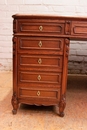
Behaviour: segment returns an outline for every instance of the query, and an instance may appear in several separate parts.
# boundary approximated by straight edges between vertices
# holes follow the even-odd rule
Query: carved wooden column
[[[64,54],[63,59],[64,57],[63,64],[63,71],[62,82],[61,93],[61,97],[59,105],[59,114],[62,118],[64,115],[64,111],[66,104],[66,92],[67,78],[67,73],[68,61],[69,49],[69,45],[70,41],[67,37],[65,40],[64,49]],[[66,66],[66,67],[65,68],[65,66]]]
[[[17,113],[18,105],[17,92],[17,75],[16,77],[17,73],[17,47],[16,43],[17,39],[16,37],[13,37],[12,41],[13,39],[13,94],[11,102],[13,107],[13,111],[12,109],[13,114],[16,114]]]

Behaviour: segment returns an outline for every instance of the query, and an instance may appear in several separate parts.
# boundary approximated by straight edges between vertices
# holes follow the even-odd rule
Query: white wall
[[[11,16],[16,13],[20,13],[37,14],[52,14],[73,16],[86,16],[87,18],[87,0],[0,0],[0,70],[12,70],[12,18]],[[69,65],[69,73],[85,73],[85,72],[87,68],[87,63],[86,65],[87,59],[87,42],[71,41],[70,48]]]

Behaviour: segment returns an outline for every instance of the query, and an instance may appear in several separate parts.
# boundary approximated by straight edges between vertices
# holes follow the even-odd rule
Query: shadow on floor
[[[85,75],[86,76],[80,75],[68,75],[67,85],[67,89],[76,89],[80,90],[81,89],[82,90],[87,89],[87,76]]]
[[[76,76],[78,75],[74,76],[70,75],[68,76],[67,87],[67,92],[71,91],[75,91],[73,92],[78,93],[77,91],[79,90],[83,91],[81,90],[86,91],[87,91],[87,76]],[[34,105],[20,104],[20,105],[19,109],[25,111],[23,110],[28,111],[34,112],[32,111],[37,112],[42,111],[43,112],[47,112],[54,113],[55,107],[53,106],[39,106],[39,107]],[[11,89],[7,95],[5,97],[0,103],[0,107],[1,105],[0,110],[2,112],[3,112],[7,109],[9,109],[11,112],[12,110],[11,100],[12,96],[12,87]]]

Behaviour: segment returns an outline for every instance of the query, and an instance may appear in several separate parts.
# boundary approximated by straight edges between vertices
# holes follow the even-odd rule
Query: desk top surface
[[[85,16],[63,16],[52,14],[53,15],[49,14],[50,15],[46,14],[16,14],[11,17],[16,18],[28,18],[30,17],[34,18],[32,17],[36,18],[40,18],[38,17],[43,18],[51,18],[55,19],[55,18],[67,20],[69,19],[70,20],[87,20],[87,17]]]

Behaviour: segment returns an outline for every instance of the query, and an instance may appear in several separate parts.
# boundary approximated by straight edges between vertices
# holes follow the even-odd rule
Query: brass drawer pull
[[[39,47],[42,47],[42,43],[41,40],[38,44]]]
[[[41,79],[41,76],[39,74],[37,78],[40,82]]]
[[[43,26],[39,26],[39,30],[42,31],[43,30]]]
[[[38,60],[39,65],[40,64],[42,63],[42,59],[40,57]]]
[[[37,91],[37,96],[40,96],[40,91]]]

